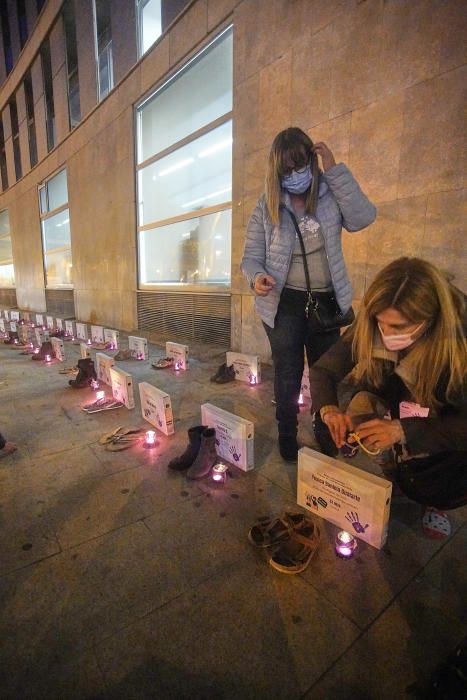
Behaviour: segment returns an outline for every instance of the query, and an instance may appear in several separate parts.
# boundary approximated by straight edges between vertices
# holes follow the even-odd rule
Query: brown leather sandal
[[[258,547],[270,547],[288,538],[292,529],[301,525],[305,519],[305,515],[301,513],[294,513],[289,511],[285,511],[278,517],[272,518],[267,516],[260,518],[253,526],[248,533],[248,537],[251,543]]]
[[[269,564],[278,571],[288,574],[297,574],[303,572],[308,566],[319,545],[320,537],[320,531],[318,526],[312,521],[305,518],[302,525],[292,529],[290,536],[286,541],[280,543],[273,551],[269,560]]]

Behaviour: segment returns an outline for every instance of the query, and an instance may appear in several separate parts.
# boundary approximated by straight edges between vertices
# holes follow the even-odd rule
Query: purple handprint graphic
[[[352,526],[356,533],[360,534],[364,533],[369,526],[369,523],[364,526],[360,523],[359,519],[358,512],[347,512],[345,517]]]
[[[229,451],[231,455],[232,454],[234,460],[237,462],[240,460],[241,456],[241,454],[239,454],[236,452],[236,448],[233,444],[229,447]]]

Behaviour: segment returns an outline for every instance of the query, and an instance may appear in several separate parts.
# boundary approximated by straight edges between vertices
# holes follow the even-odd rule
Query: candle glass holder
[[[228,474],[228,467],[223,463],[216,463],[212,468],[212,480],[216,483],[221,484],[225,484],[227,480]]]
[[[156,432],[153,430],[150,430],[146,431],[145,436],[144,447],[147,449],[151,449],[155,448],[158,444],[157,440],[156,439]]]
[[[340,558],[349,559],[353,556],[355,551],[357,547],[357,541],[355,537],[350,533],[346,531],[339,531],[336,537],[335,546],[336,555]]]

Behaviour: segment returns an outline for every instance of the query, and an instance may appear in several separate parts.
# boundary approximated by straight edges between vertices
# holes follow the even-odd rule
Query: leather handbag
[[[306,253],[302,235],[295,216],[285,205],[284,207],[291,217],[300,245],[303,260],[307,290],[307,300],[305,308],[305,315],[310,321],[313,330],[317,332],[330,332],[351,324],[355,319],[354,311],[351,306],[344,314],[341,310],[333,292],[318,292],[312,290]]]

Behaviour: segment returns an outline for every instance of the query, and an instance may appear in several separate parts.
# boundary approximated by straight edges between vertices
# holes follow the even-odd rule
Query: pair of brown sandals
[[[274,518],[266,517],[260,518],[249,531],[248,536],[251,543],[258,548],[270,548],[268,560],[271,567],[283,573],[290,574],[297,574],[303,572],[308,566],[318,547],[320,539],[320,530],[316,523],[304,514],[285,511],[279,516]]]
[[[128,449],[137,444],[142,443],[144,434],[142,429],[138,427],[128,427],[120,426],[115,429],[105,434],[99,439],[99,443],[105,446],[108,451],[116,452]]]

